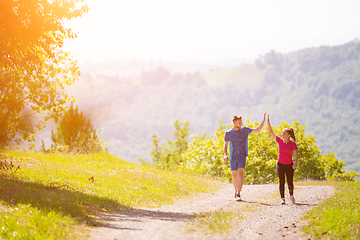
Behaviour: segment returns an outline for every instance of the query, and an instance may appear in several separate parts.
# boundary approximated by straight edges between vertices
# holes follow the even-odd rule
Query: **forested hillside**
[[[314,135],[317,144],[324,153],[336,152],[337,158],[346,162],[346,170],[360,172],[360,151],[357,146],[360,139],[357,125],[360,114],[360,44],[357,40],[340,46],[311,48],[285,54],[272,51],[258,58],[252,65],[244,64],[233,68],[203,72],[173,73],[163,67],[140,72],[139,77],[129,78],[90,75],[82,69],[81,79],[67,89],[68,93],[80,98],[79,107],[91,120],[94,127],[101,130],[102,139],[107,141],[107,145],[110,151],[125,159],[136,162],[140,157],[150,162],[150,153],[153,133],[164,141],[173,134],[175,120],[190,121],[190,134],[213,134],[219,125],[218,120],[223,118],[225,124],[231,123],[232,115],[240,115],[250,117],[250,121],[260,121],[264,112],[270,113],[273,125],[279,125],[283,120],[291,124],[297,119],[307,128],[306,133]],[[44,131],[37,138],[47,141],[49,133]]]
[[[340,46],[311,48],[283,55],[271,52],[260,58],[255,62],[258,67],[266,70],[265,82],[272,82],[266,94],[257,108],[266,106],[269,111],[276,113],[276,119],[286,119],[291,122],[298,119],[308,128],[308,132],[314,135],[321,150],[326,153],[335,152],[338,158],[345,161],[348,170],[354,170],[360,173],[360,151],[358,147],[360,138],[360,131],[358,127],[360,112],[360,44],[357,40]]]

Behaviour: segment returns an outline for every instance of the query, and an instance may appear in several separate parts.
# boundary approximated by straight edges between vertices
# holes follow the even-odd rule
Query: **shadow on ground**
[[[179,213],[168,212],[153,210],[131,209],[127,211],[121,211],[115,214],[103,214],[98,218],[103,222],[102,227],[123,230],[144,230],[142,229],[138,229],[125,227],[121,227],[121,222],[127,222],[125,223],[135,222],[140,223],[148,220],[171,221],[171,222],[180,221],[184,220],[191,219],[192,215]]]
[[[243,201],[245,200],[241,201],[242,202],[253,204],[256,204],[266,206],[278,206],[282,204],[278,203],[268,203],[253,201]],[[298,203],[288,203],[284,205],[287,206],[285,205],[290,205],[307,206],[317,206],[317,204],[300,203],[296,202]]]

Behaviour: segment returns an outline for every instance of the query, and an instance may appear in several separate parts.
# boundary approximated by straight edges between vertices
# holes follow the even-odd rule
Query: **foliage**
[[[326,200],[318,206],[305,214],[305,218],[310,222],[304,229],[305,232],[315,239],[360,239],[360,182],[339,182],[335,185],[336,189],[336,192],[334,196]]]
[[[207,176],[214,176],[223,178],[228,179],[231,177],[231,173],[229,170],[229,164],[223,161],[223,138],[227,127],[223,123],[223,121],[219,121],[220,127],[215,131],[215,136],[210,136],[207,140],[205,133],[201,136],[195,136],[189,145],[189,150],[183,153],[183,158],[186,159],[179,167],[182,171],[192,173],[199,174]]]
[[[159,140],[154,134],[153,144],[154,148],[151,153],[156,167],[163,169],[177,169],[189,173],[215,177],[231,180],[231,173],[229,168],[229,164],[223,161],[223,150],[225,130],[230,128],[230,126],[225,126],[222,121],[219,121],[220,125],[214,136],[210,136],[207,140],[206,135],[196,136],[188,144],[187,150],[182,152],[174,151],[174,144],[161,145]],[[344,171],[345,166],[344,162],[336,159],[334,153],[322,155],[315,143],[315,139],[313,135],[305,136],[305,127],[300,125],[300,121],[295,121],[292,126],[283,121],[277,128],[273,127],[274,133],[281,136],[282,129],[290,127],[293,128],[296,136],[299,156],[298,167],[295,173],[295,180],[311,179],[316,180],[332,179],[341,180],[349,180],[353,181],[359,175],[353,172],[349,173]],[[250,184],[257,184],[268,183],[277,181],[276,163],[278,156],[278,145],[272,138],[266,129],[257,134],[250,134],[248,141],[249,155],[247,158],[245,177],[245,183]],[[244,126],[255,128],[259,125],[256,121],[253,125],[248,118]],[[177,123],[178,129],[174,132],[188,131],[188,129],[182,129]],[[182,159],[182,161],[168,161],[168,159]]]
[[[95,217],[102,213],[116,213],[120,210],[125,210],[135,207],[146,207],[150,208],[173,203],[175,199],[191,196],[197,193],[214,191],[218,188],[218,184],[210,180],[173,171],[162,171],[149,166],[144,166],[127,162],[108,154],[101,154],[35,153],[19,151],[1,151],[2,155],[12,159],[15,165],[22,166],[14,173],[0,171],[0,209],[8,209],[0,214],[0,222],[13,229],[17,221],[23,228],[21,232],[30,232],[32,236],[38,236],[45,228],[49,228],[50,239],[56,239],[56,236],[66,233],[70,226],[72,232],[74,228],[98,225]],[[71,239],[70,235],[60,239]],[[26,239],[35,239],[28,236]]]
[[[168,139],[168,143],[167,147],[163,144],[160,145],[160,141],[154,133],[153,136],[153,149],[151,153],[156,166],[157,166],[161,169],[170,169],[170,170],[174,169],[183,162],[184,158],[183,159],[182,153],[186,151],[188,147],[189,125],[189,121],[183,123],[178,120],[176,120],[174,124],[175,130],[172,135],[175,137],[175,142]]]
[[[102,147],[97,134],[90,122],[90,119],[86,123],[86,118],[84,117],[83,112],[79,113],[77,105],[75,110],[72,102],[70,107],[60,122],[60,125],[57,130],[57,134],[52,131],[52,136],[51,136],[53,144],[52,147],[53,150],[65,150],[70,152],[85,153],[94,153],[102,151]]]
[[[220,120],[220,126],[216,133],[217,138],[213,137],[206,139],[205,134],[201,136],[195,136],[190,145],[183,136],[181,139],[181,136],[188,135],[189,127],[188,129],[189,122],[181,123],[177,119],[174,125],[176,129],[173,134],[176,140],[175,143],[168,139],[168,144],[160,144],[160,141],[154,133],[153,138],[153,147],[151,154],[156,167],[163,169],[177,169],[187,173],[228,178],[231,174],[226,165],[222,162],[222,149],[220,145],[223,144],[221,137],[225,132],[226,126]],[[176,146],[179,146],[181,141],[183,151],[176,150]],[[181,161],[173,161],[173,159],[181,159]]]
[[[82,16],[88,9],[82,0],[43,1],[45,0],[23,1],[8,0],[1,3],[0,12],[0,137],[0,147],[6,147],[12,140],[18,144],[23,140],[32,140],[32,134],[43,126],[44,122],[38,119],[41,114],[45,114],[45,121],[50,118],[57,118],[62,115],[65,109],[64,103],[71,98],[62,91],[66,85],[71,85],[80,74],[76,62],[71,60],[68,53],[61,50],[65,39],[77,37],[71,30],[63,27],[64,20]]]
[[[326,178],[330,180],[349,181],[354,181],[360,175],[353,171],[351,172],[345,172],[345,162],[341,161],[336,158],[335,157],[335,153],[331,153],[324,156],[323,157],[323,161],[325,165],[325,174]]]

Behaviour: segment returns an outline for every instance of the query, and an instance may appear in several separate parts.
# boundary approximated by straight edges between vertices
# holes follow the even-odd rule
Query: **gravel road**
[[[220,189],[214,193],[206,194],[201,194],[190,199],[184,199],[176,201],[173,205],[169,205],[154,209],[133,209],[129,211],[123,211],[116,214],[108,214],[100,216],[99,220],[105,224],[101,227],[93,228],[90,233],[88,240],[111,240],[134,239],[138,240],[145,239],[174,239],[249,239],[310,239],[302,233],[301,228],[305,223],[301,218],[305,212],[316,206],[325,199],[333,195],[334,191],[332,186],[295,186],[294,195],[297,203],[293,204],[287,199],[286,205],[280,205],[280,199],[278,191],[278,185],[244,185],[241,195],[244,201],[236,202],[233,198],[233,188],[232,184],[222,183]],[[249,209],[250,207],[254,211],[242,211],[243,219],[237,220],[234,224],[235,228],[227,233],[219,234],[204,233],[200,231],[189,231],[191,224],[190,215],[195,213],[206,212],[223,209],[227,211],[243,209]]]

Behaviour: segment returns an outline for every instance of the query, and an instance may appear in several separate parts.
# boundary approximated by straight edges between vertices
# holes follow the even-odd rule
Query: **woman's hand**
[[[224,161],[227,162],[228,162],[228,156],[224,156]]]
[[[296,169],[297,167],[297,162],[294,162],[292,166],[293,169]]]
[[[276,140],[276,135],[273,133],[269,118],[269,113],[267,116],[267,120],[268,130],[269,134],[273,137],[272,138]]]
[[[299,158],[298,157],[298,150],[296,149],[294,150],[295,160],[293,165],[293,169],[296,169],[297,167],[297,163]]]

